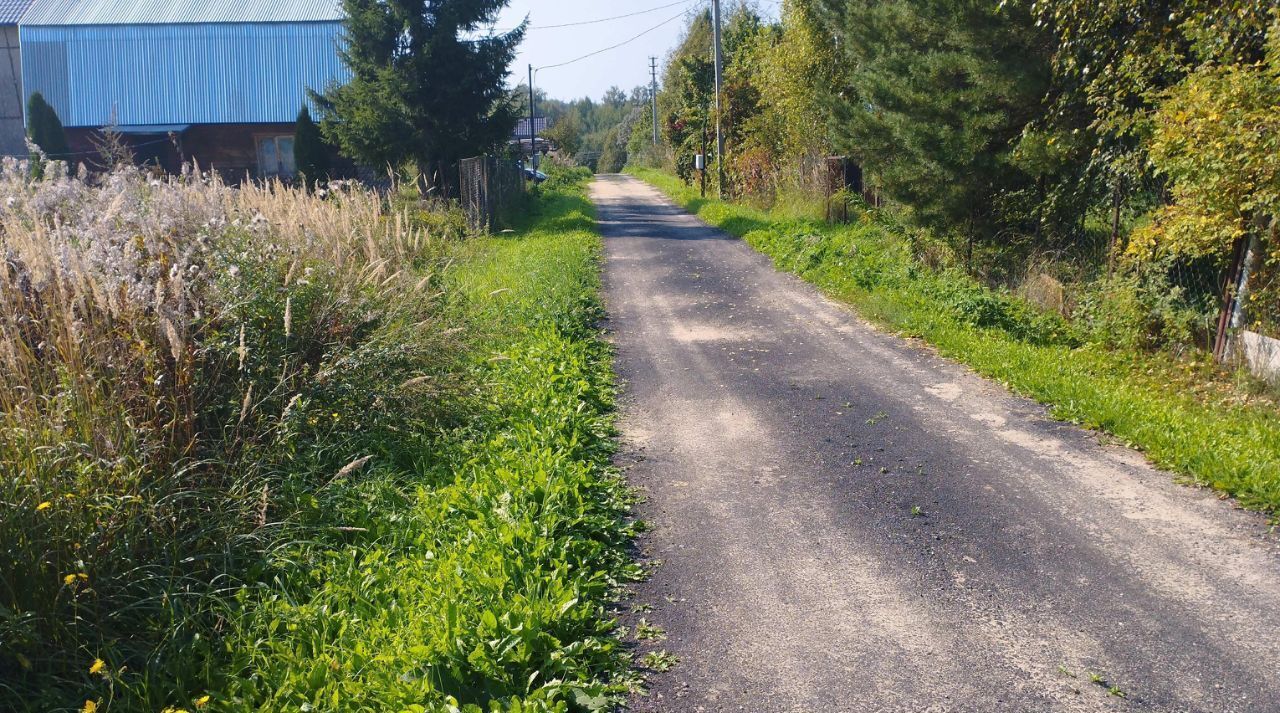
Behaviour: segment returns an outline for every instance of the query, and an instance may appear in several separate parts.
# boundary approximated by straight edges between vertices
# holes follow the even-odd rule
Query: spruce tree
[[[44,98],[41,93],[35,92],[29,98],[27,111],[28,131],[28,138],[45,153],[49,159],[66,160],[70,157],[70,150],[63,125],[55,110]]]
[[[294,143],[294,154],[296,168],[303,177],[309,189],[314,189],[318,181],[326,179],[330,172],[329,148],[324,141],[319,128],[312,119],[309,109],[304,105],[299,112],[296,123]]]
[[[335,84],[312,96],[322,114],[321,128],[325,137],[345,154],[373,167],[412,168],[433,185],[453,183],[440,174],[462,158],[489,151],[505,141],[516,124],[516,110],[508,99],[504,83],[524,31],[524,25],[507,34],[474,38],[493,22],[509,0],[342,0],[346,16],[342,57],[352,76],[346,84]]]
[[[1043,113],[1050,80],[1049,54],[1051,46],[1021,3],[987,3],[968,0],[814,0],[844,53],[837,83],[828,96],[835,121],[835,145],[860,161],[888,196],[907,207],[919,223],[965,239],[992,239],[1011,228],[1018,232],[1036,229],[1026,222],[1028,203],[1034,203],[1037,177],[1022,167],[1015,151],[1028,124]]]

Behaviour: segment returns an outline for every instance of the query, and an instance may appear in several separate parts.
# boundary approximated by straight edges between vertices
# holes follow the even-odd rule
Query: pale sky
[[[499,30],[515,27],[527,14],[531,26],[513,66],[512,84],[527,82],[527,64],[546,68],[537,73],[534,84],[554,98],[569,100],[587,96],[598,100],[610,86],[617,85],[627,92],[634,86],[649,83],[648,56],[658,56],[660,72],[664,56],[675,46],[685,26],[684,14],[710,6],[707,0],[516,0],[512,0],[496,26]],[[623,42],[665,22],[662,26],[626,45],[564,67],[549,67]],[[540,27],[598,20],[632,13],[644,13],[611,21],[565,27]],[[773,0],[759,3],[768,11],[777,5]],[[728,7],[734,0],[722,0],[723,6]]]

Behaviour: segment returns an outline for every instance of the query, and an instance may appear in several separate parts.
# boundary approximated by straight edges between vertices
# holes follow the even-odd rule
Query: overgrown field
[[[336,710],[582,710],[600,707],[627,686],[626,661],[605,608],[617,585],[636,573],[626,557],[628,493],[611,469],[611,387],[608,351],[596,334],[598,245],[580,175],[566,176],[531,200],[526,228],[504,236],[464,239],[460,218],[448,210],[392,201],[348,186],[318,197],[278,187],[233,189],[199,177],[159,182],[127,169],[92,183],[52,172],[34,184],[20,165],[8,163],[0,176],[4,202],[0,306],[0,710]]]
[[[1280,514],[1280,410],[1270,398],[1244,398],[1238,390],[1218,376],[1210,361],[1174,357],[1166,353],[1106,344],[1098,338],[1096,323],[1070,321],[1040,310],[1013,295],[981,286],[957,270],[932,271],[916,259],[905,236],[884,214],[868,213],[852,226],[830,226],[819,222],[780,217],[738,205],[699,198],[696,190],[667,173],[640,169],[637,174],[710,223],[738,235],[772,259],[779,268],[797,274],[834,297],[853,304],[864,316],[906,335],[924,338],[941,353],[1050,406],[1054,417],[1102,430],[1145,452],[1155,464],[1232,495],[1248,507]]]

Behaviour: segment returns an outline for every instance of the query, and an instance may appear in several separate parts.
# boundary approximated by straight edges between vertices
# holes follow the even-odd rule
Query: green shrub
[[[44,154],[46,158],[53,160],[69,160],[70,150],[63,125],[54,108],[46,101],[41,93],[35,92],[29,98],[27,106],[27,115],[28,137]]]
[[[582,182],[590,179],[592,175],[591,169],[583,166],[566,166],[549,163],[543,166],[548,177],[541,187],[546,191],[561,191],[572,187],[579,186]]]
[[[294,143],[295,166],[308,187],[314,189],[318,182],[326,181],[331,174],[330,148],[325,142],[317,124],[313,121],[308,107],[304,105],[300,110],[296,119]]]
[[[1211,349],[1218,310],[1217,299],[1204,285],[1214,284],[1207,280],[1201,281],[1202,288],[1196,293],[1170,279],[1173,270],[1164,264],[1132,267],[1110,278],[1104,277],[1086,285],[1073,316],[1077,325],[1089,340],[1115,348],[1148,350],[1196,347]]]
[[[1041,345],[1056,344],[1075,346],[1079,344],[1068,323],[1057,314],[1049,313],[1007,293],[991,290],[956,272],[947,272],[920,282],[922,291],[945,307],[962,323],[975,327],[999,330],[1020,341]]]

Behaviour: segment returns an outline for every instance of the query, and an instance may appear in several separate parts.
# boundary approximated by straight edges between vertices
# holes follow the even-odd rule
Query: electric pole
[[[530,167],[536,170],[537,166],[536,154],[537,156],[536,143],[536,125],[535,121],[536,111],[536,104],[533,79],[533,69],[532,64],[529,64],[529,98],[530,104],[529,125],[530,147]]]
[[[650,56],[651,70],[651,100],[652,108],[653,138],[653,144],[656,148],[659,142],[658,113],[656,100],[657,94],[656,63],[656,57]]]
[[[722,124],[722,64],[721,17],[720,0],[713,0],[714,55],[715,99],[717,159],[718,181],[717,190],[720,198],[724,198],[724,140]]]

